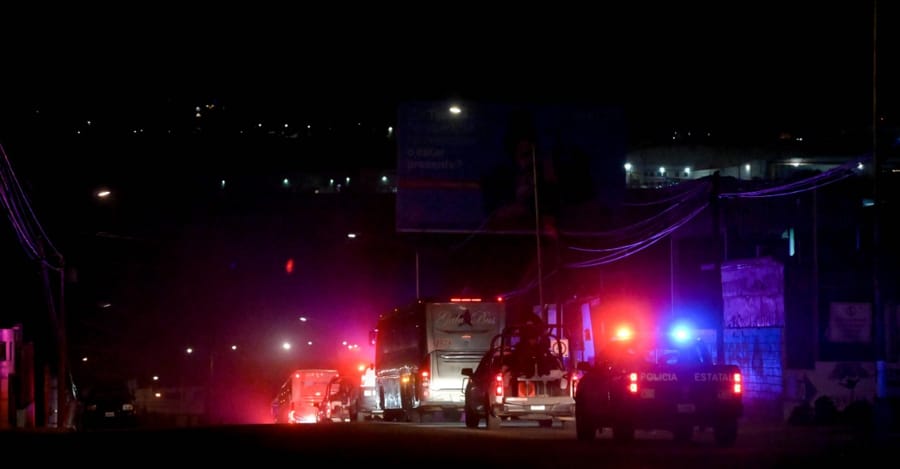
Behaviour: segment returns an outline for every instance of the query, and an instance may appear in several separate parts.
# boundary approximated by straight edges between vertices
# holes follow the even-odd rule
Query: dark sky
[[[718,2],[662,5],[658,2],[628,2],[628,8],[587,3],[582,9],[512,4],[502,9],[465,8],[456,4],[403,9],[380,6],[365,11],[349,5],[333,10],[275,5],[243,9],[180,10],[184,7],[155,5],[146,11],[111,8],[73,11],[9,12],[2,15],[3,47],[0,59],[0,140],[24,181],[42,192],[32,195],[47,206],[64,197],[68,202],[101,179],[149,183],[172,168],[201,175],[205,170],[250,172],[275,167],[283,161],[244,161],[230,139],[217,140],[213,134],[185,146],[154,137],[135,142],[127,139],[129,129],[143,128],[162,136],[166,129],[188,130],[194,126],[189,109],[211,103],[227,110],[217,128],[223,133],[255,121],[328,122],[364,121],[374,129],[392,125],[398,101],[445,98],[539,102],[578,102],[625,107],[632,139],[666,137],[673,128],[700,127],[726,133],[737,142],[773,139],[780,131],[834,133],[870,126],[873,96],[873,2],[762,2],[738,4]],[[885,114],[897,110],[896,7],[883,0],[879,4],[878,104]],[[228,304],[228,299],[204,290],[204,268],[186,255],[176,277],[151,273],[185,289],[145,308],[170,307],[188,314],[194,305],[177,302],[197,289],[215,298],[217,308]],[[389,146],[374,146],[377,157],[321,158],[302,170],[369,166],[388,168],[395,162]],[[197,261],[231,265],[231,259],[216,259],[215,244],[202,239],[177,246],[205,255]],[[269,285],[254,307],[273,312],[286,300],[274,297],[292,285]],[[43,221],[50,227],[82,227],[90,224],[73,210]],[[90,145],[72,143],[72,133],[89,118],[99,122]],[[382,280],[407,273],[366,271],[361,278]],[[189,209],[166,221],[173,225],[192,220]],[[320,257],[348,255],[348,250],[316,252]],[[359,148],[371,149],[371,139],[359,138]],[[323,274],[339,277],[345,273],[337,267]],[[136,260],[154,249],[131,251]],[[211,227],[187,224],[195,233]],[[274,145],[271,153],[296,150]],[[140,294],[140,285],[127,285],[132,294]],[[347,300],[362,309],[362,299]],[[6,273],[8,279],[20,277],[15,271]],[[208,157],[190,160],[199,151]]]
[[[630,2],[628,7],[589,6],[584,9],[543,7],[541,11],[479,8],[444,11],[375,9],[350,13],[312,8],[291,13],[264,9],[200,11],[100,11],[67,16],[64,12],[16,19],[4,59],[5,94],[32,99],[61,99],[73,107],[117,106],[165,97],[208,98],[248,102],[247,106],[321,106],[333,112],[389,104],[396,99],[449,96],[485,98],[586,100],[626,105],[647,122],[669,119],[752,123],[761,119],[792,124],[866,118],[872,99],[873,3],[869,2],[757,2],[735,5],[711,2],[666,4]],[[883,1],[878,5],[881,22],[881,81],[884,102],[893,102],[896,49],[891,19],[896,8]]]

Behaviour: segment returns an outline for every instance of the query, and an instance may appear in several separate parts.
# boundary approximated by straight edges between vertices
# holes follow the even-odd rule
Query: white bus
[[[435,417],[459,420],[465,404],[461,369],[476,366],[483,354],[489,349],[492,338],[501,332],[506,322],[505,304],[500,301],[486,302],[476,298],[455,298],[447,301],[430,301],[420,300],[405,308],[398,308],[380,318],[375,333],[375,367],[379,409],[384,420],[407,421],[417,422]]]
[[[322,400],[331,379],[339,374],[337,370],[331,369],[299,369],[292,372],[281,386],[272,403],[272,415],[275,423],[317,423],[317,404]]]

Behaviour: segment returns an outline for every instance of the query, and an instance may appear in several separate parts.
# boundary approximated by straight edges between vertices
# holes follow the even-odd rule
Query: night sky
[[[815,136],[825,143],[845,138],[863,142],[873,119],[873,1],[784,6],[778,2],[660,6],[655,3],[614,10],[595,4],[589,10],[419,11],[382,10],[341,13],[326,10],[225,12],[117,11],[6,15],[0,98],[0,141],[51,240],[55,240],[79,278],[70,290],[73,344],[88,354],[133,347],[144,352],[142,367],[175,355],[188,340],[217,347],[253,331],[254,347],[263,348],[301,311],[322,322],[343,319],[361,342],[372,315],[409,298],[415,242],[393,236],[393,222],[372,214],[390,213],[392,198],[359,196],[324,207],[302,199],[221,200],[212,189],[221,178],[296,173],[360,174],[360,170],[393,170],[397,151],[387,129],[394,124],[397,103],[407,100],[454,99],[549,103],[560,102],[622,107],[627,117],[629,145],[665,141],[674,129],[711,131],[727,144],[767,144],[783,132]],[[5,223],[0,236],[3,254],[4,323],[25,320],[44,304],[36,272]],[[888,121],[897,122],[896,7],[879,1],[878,110]],[[355,245],[321,230],[326,225],[366,232],[372,236]],[[99,208],[91,193],[102,184],[119,189],[115,203]],[[297,273],[285,275],[285,258],[297,258]],[[324,334],[339,336],[330,325]]]

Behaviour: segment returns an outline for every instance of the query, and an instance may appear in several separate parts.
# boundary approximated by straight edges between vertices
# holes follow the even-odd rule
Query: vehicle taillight
[[[504,393],[503,378],[503,373],[498,373],[495,377],[495,396],[498,398],[502,398]]]
[[[741,394],[742,392],[742,377],[741,373],[734,373],[733,376],[733,393],[736,394]]]
[[[579,376],[576,374],[572,374],[571,377],[571,385],[572,387],[571,392],[572,397],[576,394],[579,381]]]
[[[633,372],[629,374],[629,383],[628,388],[629,392],[633,393],[637,393],[638,391],[638,383],[637,385],[638,378],[638,374]]]
[[[430,387],[430,374],[428,370],[421,370],[420,375],[419,400],[424,400],[428,398],[429,391]]]

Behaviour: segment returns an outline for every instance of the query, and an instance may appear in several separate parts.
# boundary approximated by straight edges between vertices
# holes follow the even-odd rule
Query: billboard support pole
[[[541,240],[540,214],[538,188],[538,177],[535,144],[531,143],[531,152],[533,179],[535,223],[536,256],[537,266],[537,275],[538,297],[542,318],[547,321],[544,305],[542,263]]]
[[[716,364],[722,364],[726,363],[725,357],[724,332],[725,334],[724,304],[722,284],[722,265],[727,256],[722,240],[721,207],[719,197],[721,190],[721,181],[719,171],[715,171],[712,176],[712,188],[710,201],[712,212],[712,238],[714,257],[714,279],[716,290],[713,310],[716,317]]]
[[[416,249],[415,254],[415,270],[416,300],[418,300],[421,298],[420,293],[420,276],[419,255],[419,251],[420,250]]]

